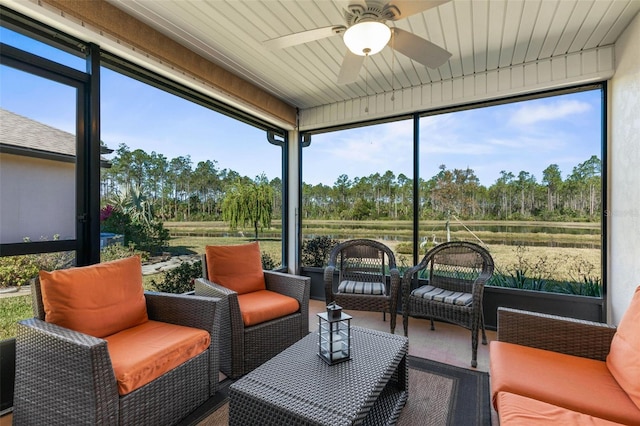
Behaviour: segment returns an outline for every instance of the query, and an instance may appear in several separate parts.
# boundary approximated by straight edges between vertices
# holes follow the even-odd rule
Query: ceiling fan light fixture
[[[378,53],[386,46],[390,39],[391,35],[391,30],[386,24],[376,21],[360,22],[348,28],[343,36],[344,43],[352,53],[361,56],[372,55]]]

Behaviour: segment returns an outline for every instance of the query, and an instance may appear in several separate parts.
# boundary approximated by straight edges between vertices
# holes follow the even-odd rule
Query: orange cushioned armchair
[[[29,424],[171,425],[179,421],[217,392],[219,377],[218,332],[219,316],[217,299],[192,296],[143,292],[140,258],[134,257],[88,266],[50,272],[43,272],[31,283],[34,318],[19,322],[16,343],[16,366],[13,420],[16,425]]]
[[[203,278],[195,281],[195,295],[226,298],[228,304],[221,304],[220,349],[220,370],[229,377],[237,378],[254,369],[309,333],[308,315],[310,291],[310,278],[271,271],[263,271],[258,241],[253,243],[229,246],[206,246],[202,261],[203,269]]]
[[[499,415],[501,426],[530,424],[623,425],[640,425],[640,287],[638,287],[625,314],[617,328],[609,325],[512,309],[500,308],[498,312],[498,340],[490,343],[490,372],[493,404]]]

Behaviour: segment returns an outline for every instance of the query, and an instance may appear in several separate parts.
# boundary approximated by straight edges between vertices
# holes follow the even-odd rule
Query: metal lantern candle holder
[[[318,345],[318,355],[327,363],[331,365],[351,359],[351,341],[350,324],[351,316],[342,312],[342,308],[333,302],[327,306],[327,312],[318,313],[319,323],[318,334],[319,338]]]

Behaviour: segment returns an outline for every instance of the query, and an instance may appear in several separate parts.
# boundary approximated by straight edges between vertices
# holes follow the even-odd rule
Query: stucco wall
[[[33,241],[39,241],[43,238],[52,241],[54,235],[59,234],[61,239],[75,239],[75,164],[0,153],[0,243],[21,243],[26,236]]]
[[[638,14],[615,45],[616,71],[610,83],[609,102],[609,143],[608,147],[609,179],[609,203],[607,215],[609,226],[609,263],[608,277],[609,287],[609,321],[617,325],[628,306],[635,288],[640,285],[640,50],[640,16]]]

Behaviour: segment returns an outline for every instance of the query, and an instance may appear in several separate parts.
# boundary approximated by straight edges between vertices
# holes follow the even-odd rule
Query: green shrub
[[[202,262],[198,260],[192,263],[185,262],[177,267],[167,271],[164,275],[163,280],[158,282],[154,279],[151,280],[151,285],[161,292],[179,294],[188,292],[194,290],[194,282],[196,278],[202,277]]]
[[[401,254],[413,254],[413,244],[410,242],[401,242],[396,245],[396,253]]]
[[[200,259],[192,263],[188,262],[184,262],[177,267],[165,272],[162,281],[157,281],[151,278],[150,283],[156,290],[161,292],[181,294],[194,290],[194,283],[195,279],[202,277],[202,263]],[[275,268],[276,264],[269,254],[263,252],[261,255],[262,267],[266,270],[271,270]]]
[[[317,267],[325,267],[328,263],[330,253],[334,246],[340,242],[327,236],[318,236],[311,239],[305,240],[302,245],[302,263],[304,266]]]
[[[123,245],[117,244],[113,244],[102,249],[100,255],[100,262],[106,262],[129,257],[133,255],[137,255],[141,257],[141,261],[143,262],[147,261],[149,257],[149,253],[144,251],[136,250],[134,244],[129,244],[128,248]]]
[[[264,270],[271,270],[275,269],[277,265],[275,261],[268,253],[264,252],[261,255],[261,260],[262,266]]]
[[[108,206],[101,210],[101,231],[124,235],[124,244],[129,246],[133,243],[136,249],[147,251],[151,253],[157,253],[163,250],[167,246],[169,238],[169,232],[160,221],[152,220],[142,222],[137,220],[133,220],[131,216],[114,207]]]
[[[0,288],[12,287],[15,286],[19,287],[28,284],[28,282],[38,274],[39,268],[35,260],[35,256],[31,255],[23,255],[17,256],[0,257]]]
[[[27,255],[23,255],[0,257],[0,288],[11,287],[15,286],[18,287],[28,284],[31,279],[37,277],[39,270],[51,271],[59,269],[65,269],[73,266],[75,259],[74,252],[55,252]]]

